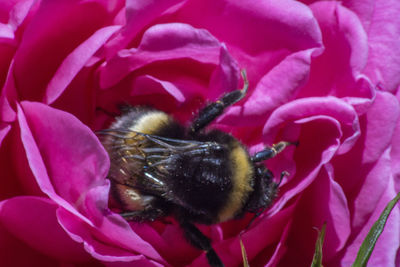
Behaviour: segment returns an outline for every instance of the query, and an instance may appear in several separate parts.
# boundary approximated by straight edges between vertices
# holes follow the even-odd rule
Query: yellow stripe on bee
[[[159,111],[155,111],[142,115],[144,116],[140,117],[136,123],[130,127],[130,130],[143,133],[146,134],[153,134],[157,133],[157,131],[165,125],[166,125],[171,121],[171,117],[169,117],[166,113]]]
[[[233,162],[233,175],[232,180],[233,188],[226,205],[221,211],[219,215],[219,223],[233,218],[242,208],[244,204],[243,202],[245,201],[253,189],[250,185],[251,180],[253,175],[253,168],[247,153],[244,148],[239,145],[234,148],[230,154],[231,162]]]

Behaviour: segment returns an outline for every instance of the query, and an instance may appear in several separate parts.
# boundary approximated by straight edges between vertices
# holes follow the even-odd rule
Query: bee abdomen
[[[170,183],[172,186],[172,190],[191,213],[192,216],[199,215],[197,222],[209,224],[210,223],[215,223],[219,213],[226,204],[228,198],[231,193],[232,189],[231,173],[229,163],[223,155],[229,153],[225,150],[220,150],[210,155],[204,156],[180,155],[176,155],[172,165],[171,172],[172,174]]]

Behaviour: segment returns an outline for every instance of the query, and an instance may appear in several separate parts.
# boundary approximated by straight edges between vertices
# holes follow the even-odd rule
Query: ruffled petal
[[[71,115],[62,111],[53,109],[43,104],[31,102],[22,102],[18,114],[19,122],[21,130],[21,137],[26,153],[29,165],[41,190],[57,203],[83,219],[86,219],[76,210],[80,210],[81,203],[84,198],[86,193],[92,188],[105,185],[105,177],[108,171],[109,165],[107,154],[92,131],[81,123]]]
[[[80,244],[72,240],[60,226],[57,220],[56,213],[57,205],[48,199],[35,197],[22,196],[5,200],[0,203],[0,219],[3,226],[7,231],[26,243],[31,247],[49,257],[64,261],[82,262],[90,259],[89,255],[85,253]],[[24,220],[19,219],[23,216]]]

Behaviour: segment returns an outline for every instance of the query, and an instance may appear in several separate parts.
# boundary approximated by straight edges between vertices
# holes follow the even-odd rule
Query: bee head
[[[254,167],[255,173],[254,179],[253,190],[248,199],[244,208],[247,212],[257,213],[264,210],[271,205],[277,194],[279,184],[273,181],[273,175],[271,171],[267,169],[264,165],[259,164],[255,164]]]
[[[289,142],[283,141],[256,153],[255,155],[251,157],[251,161],[254,167],[254,182],[252,186],[253,190],[249,197],[247,202],[244,207],[245,211],[253,212],[254,213],[259,214],[269,206],[270,206],[273,201],[276,197],[278,189],[280,183],[276,183],[273,179],[274,177],[271,171],[266,168],[261,162],[276,156],[276,155],[284,150],[287,146],[292,145],[298,145],[298,142]],[[281,181],[284,176],[289,174],[286,171],[281,174],[280,182]]]

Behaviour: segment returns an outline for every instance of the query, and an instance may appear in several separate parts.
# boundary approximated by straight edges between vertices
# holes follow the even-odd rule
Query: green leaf
[[[325,222],[322,227],[321,231],[319,231],[319,232],[315,247],[315,250],[311,267],[323,267],[322,262],[322,249],[324,241],[326,230],[326,222]]]
[[[240,239],[240,243],[241,249],[243,260],[243,267],[249,267],[248,259],[247,256],[244,245],[241,238]]]
[[[376,244],[377,240],[383,231],[385,225],[389,215],[392,210],[400,198],[400,193],[392,200],[391,200],[383,211],[378,220],[374,224],[371,228],[368,234],[364,240],[359,250],[356,258],[354,263],[353,263],[352,267],[364,267],[367,263]]]

